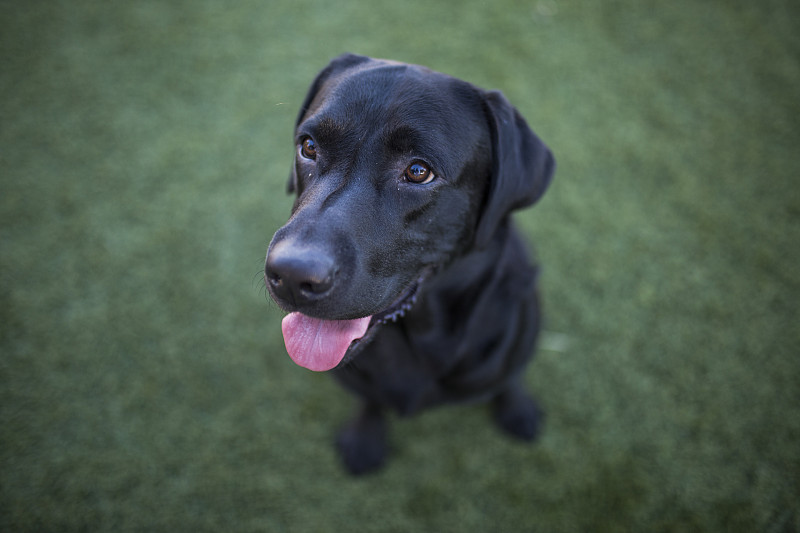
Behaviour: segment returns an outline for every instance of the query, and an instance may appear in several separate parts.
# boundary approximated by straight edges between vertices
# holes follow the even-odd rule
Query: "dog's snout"
[[[281,300],[294,306],[299,306],[320,299],[330,292],[333,287],[336,273],[336,266],[333,258],[329,255],[313,248],[294,245],[285,241],[276,244],[268,253],[265,269],[266,278],[274,295]]]

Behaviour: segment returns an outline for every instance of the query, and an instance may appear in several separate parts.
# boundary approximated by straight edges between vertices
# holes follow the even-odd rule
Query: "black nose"
[[[317,249],[293,244],[288,241],[279,241],[270,250],[267,257],[265,269],[266,278],[275,297],[293,306],[299,306],[320,299],[330,292],[333,287],[336,270],[335,262],[331,256]]]

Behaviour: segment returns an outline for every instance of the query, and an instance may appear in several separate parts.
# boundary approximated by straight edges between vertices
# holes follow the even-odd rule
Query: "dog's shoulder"
[[[455,394],[469,395],[491,387],[522,367],[532,354],[532,339],[528,339],[528,330],[536,334],[538,319],[538,307],[536,300],[536,282],[538,267],[531,262],[523,240],[510,224],[500,230],[492,246],[475,254],[479,257],[465,257],[463,262],[455,263],[448,274],[457,278],[472,268],[467,277],[475,280],[470,287],[464,287],[458,298],[446,291],[427,295],[430,300],[438,300],[442,303],[428,306],[443,315],[431,318],[447,324],[450,330],[448,351],[430,351],[429,356],[440,361],[440,382]],[[413,344],[418,341],[412,331],[409,336]]]

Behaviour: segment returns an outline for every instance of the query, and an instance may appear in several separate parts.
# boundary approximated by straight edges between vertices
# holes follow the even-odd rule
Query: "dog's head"
[[[299,112],[295,133],[296,154],[288,189],[297,196],[288,222],[276,232],[268,250],[265,273],[271,297],[289,314],[282,322],[287,349],[295,362],[313,370],[329,370],[366,341],[382,322],[397,319],[412,305],[423,279],[470,250],[488,245],[511,211],[534,203],[545,191],[555,168],[552,155],[500,92],[485,92],[465,82],[418,66],[345,54],[331,62],[316,78]]]

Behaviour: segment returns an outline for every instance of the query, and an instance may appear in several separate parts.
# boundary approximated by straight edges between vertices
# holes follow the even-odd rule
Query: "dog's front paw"
[[[337,447],[343,462],[348,471],[354,475],[362,475],[380,468],[383,464],[387,455],[386,444],[386,434],[384,421],[382,415],[374,413],[363,413],[341,430],[337,439]]]
[[[515,390],[506,394],[501,395],[495,400],[494,409],[494,417],[499,426],[507,433],[522,440],[533,441],[539,434],[543,416],[535,401],[525,393],[519,390]]]

